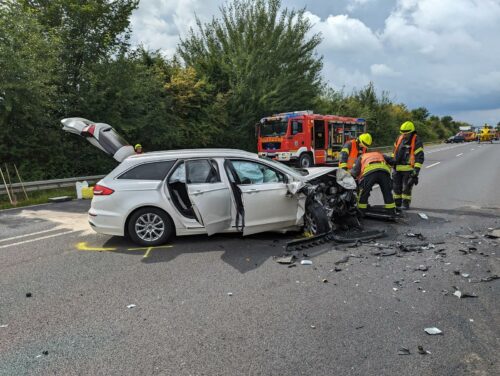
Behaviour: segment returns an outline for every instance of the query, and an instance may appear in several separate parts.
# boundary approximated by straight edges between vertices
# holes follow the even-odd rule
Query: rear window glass
[[[175,162],[176,161],[164,161],[160,162],[155,162],[143,164],[137,166],[127,171],[120,176],[119,175],[119,179],[147,180],[163,180]]]

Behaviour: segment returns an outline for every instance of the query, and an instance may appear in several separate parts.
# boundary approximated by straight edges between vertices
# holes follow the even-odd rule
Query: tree
[[[255,150],[254,125],[259,118],[274,112],[310,108],[321,89],[320,73],[322,66],[322,59],[315,55],[315,49],[321,40],[319,35],[310,35],[311,24],[304,15],[304,10],[296,11],[281,8],[281,0],[235,0],[221,8],[221,17],[205,24],[198,21],[198,31],[192,30],[188,37],[180,42],[177,52],[186,65],[193,68],[213,85],[216,93],[222,94],[227,105],[230,132],[226,134],[225,143]]]

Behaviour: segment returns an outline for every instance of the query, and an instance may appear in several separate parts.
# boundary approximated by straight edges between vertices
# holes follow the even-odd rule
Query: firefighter
[[[423,144],[416,132],[414,124],[410,121],[406,121],[401,125],[400,130],[401,135],[397,139],[394,145],[392,156],[394,160],[393,185],[394,197],[397,209],[409,209],[412,197],[412,190],[413,186],[418,184],[418,176],[424,162],[424,153]]]
[[[355,162],[359,155],[366,152],[368,147],[370,147],[372,143],[372,136],[368,133],[362,133],[357,139],[353,139],[346,142],[341,150],[339,163],[339,167],[345,170],[349,170],[353,168]]]
[[[141,144],[136,144],[134,147],[135,153],[138,154],[143,154],[143,149]]]
[[[368,152],[358,157],[351,172],[358,183],[358,209],[363,213],[368,207],[368,201],[372,188],[375,184],[379,184],[384,200],[384,208],[391,214],[395,214],[396,205],[393,196],[392,191],[391,170],[392,158],[386,156],[379,152]]]

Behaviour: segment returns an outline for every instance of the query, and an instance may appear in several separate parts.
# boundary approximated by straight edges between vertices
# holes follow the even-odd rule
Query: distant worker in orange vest
[[[412,198],[412,190],[413,186],[418,184],[418,176],[424,162],[424,151],[423,144],[416,132],[414,124],[410,121],[406,121],[401,125],[400,130],[401,135],[397,139],[394,145],[394,149],[392,155],[394,162],[393,185],[394,197],[397,209],[409,209]]]
[[[136,144],[134,147],[135,153],[138,154],[143,154],[143,149],[141,144]]]
[[[353,139],[346,142],[341,150],[340,154],[339,163],[339,167],[345,170],[351,170],[353,167],[355,162],[360,155],[367,152],[367,148],[371,146],[372,142],[372,136],[368,133],[362,133],[357,139]]]
[[[362,213],[368,209],[368,200],[372,189],[375,184],[379,184],[384,200],[384,208],[391,214],[396,214],[396,205],[393,196],[392,191],[391,170],[392,158],[386,156],[379,152],[368,152],[358,157],[351,171],[351,173],[358,183],[358,208]]]

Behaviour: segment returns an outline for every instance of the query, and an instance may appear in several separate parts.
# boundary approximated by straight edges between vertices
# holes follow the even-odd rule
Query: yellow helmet
[[[140,144],[136,144],[134,147],[134,149],[142,148],[142,145]]]
[[[359,141],[362,146],[366,147],[370,147],[372,143],[372,136],[368,133],[362,133],[358,138]]]
[[[406,133],[410,133],[415,131],[415,127],[412,121],[407,121],[403,123],[400,128],[400,133],[404,134]]]

